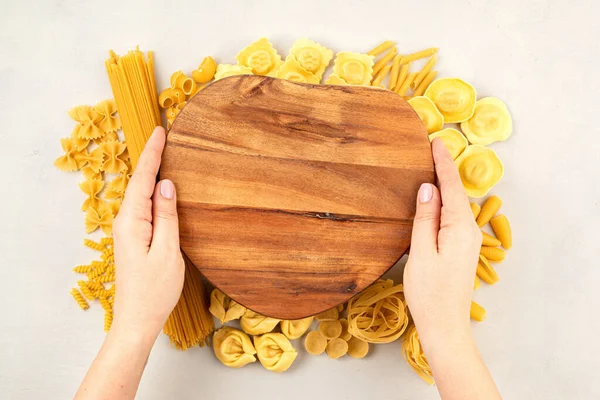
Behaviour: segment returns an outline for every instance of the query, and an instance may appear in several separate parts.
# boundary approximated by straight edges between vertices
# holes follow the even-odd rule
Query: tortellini
[[[320,83],[320,80],[312,73],[304,69],[298,61],[293,57],[292,58],[288,58],[278,71],[277,70],[276,76],[277,78],[286,79],[291,81],[303,83],[318,84]]]
[[[253,311],[248,309],[240,319],[240,325],[243,330],[247,333],[253,335],[260,335],[265,333],[270,332],[275,328],[280,321],[279,319],[264,316]]]
[[[246,312],[246,308],[230,298],[221,291],[215,288],[211,293],[209,310],[211,314],[219,320],[221,324],[238,319]]]
[[[253,73],[251,68],[246,66],[226,64],[218,64],[216,72],[214,76],[215,81],[228,77],[232,76],[241,75],[252,75]]]
[[[299,39],[294,44],[290,50],[289,54],[286,59],[295,58],[299,63],[302,68],[311,73],[320,81],[326,68],[333,57],[333,52],[321,45],[313,41],[306,39]]]
[[[304,319],[296,320],[283,320],[280,325],[282,333],[288,338],[292,340],[300,338],[310,327],[313,321],[314,317],[309,317]]]
[[[262,365],[268,370],[275,372],[284,372],[290,367],[297,356],[297,352],[287,338],[282,333],[268,333],[254,338],[254,343],[258,358]]]
[[[444,118],[431,99],[424,96],[418,96],[408,100],[408,102],[418,115],[429,134],[441,130],[444,124]]]
[[[374,57],[369,55],[359,53],[347,52],[339,52],[336,56],[333,69],[333,73],[348,84],[359,85],[369,85],[373,77],[373,73]]]
[[[213,340],[213,349],[216,357],[225,365],[232,368],[240,368],[248,364],[256,361],[255,354],[257,353],[249,337],[244,333],[236,329],[229,327],[223,327],[214,333]]]
[[[237,54],[236,59],[239,65],[250,68],[253,74],[259,75],[274,76],[279,69],[282,63],[281,57],[274,48],[267,38],[262,38],[248,46],[242,50]]]
[[[466,82],[458,78],[443,78],[433,81],[424,94],[424,95],[432,100],[440,112],[444,117],[445,123],[457,123],[465,121],[473,116],[476,100],[476,92],[475,88]]]
[[[461,123],[461,128],[470,143],[484,146],[499,141],[504,141],[512,134],[512,119],[505,104],[501,100],[491,97],[487,97],[476,102],[474,112],[471,118]]]
[[[504,167],[494,150],[478,145],[472,145],[467,147],[464,151],[455,161],[456,162],[463,185],[468,196],[476,198],[485,196],[490,190],[502,177],[504,173]]]
[[[434,133],[428,136],[431,142],[436,138],[440,138],[443,142],[446,147],[449,151],[451,155],[454,160],[467,148],[468,142],[464,135],[459,131],[455,129],[451,128],[446,128]]]

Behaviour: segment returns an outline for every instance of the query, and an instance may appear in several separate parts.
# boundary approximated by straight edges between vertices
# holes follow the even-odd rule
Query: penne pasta
[[[431,71],[437,60],[437,54],[434,54],[427,62],[415,78],[415,79],[411,85],[412,90],[416,89],[430,71]]]
[[[388,40],[383,42],[374,48],[367,52],[367,55],[376,56],[388,50],[394,46],[395,42]]]
[[[430,48],[404,56],[402,62],[403,64],[406,63],[421,59],[435,54],[438,50],[438,48]]]
[[[414,96],[419,96],[423,95],[423,94],[427,88],[435,78],[437,75],[437,71],[430,71],[422,81],[420,85],[414,90],[413,95]]]
[[[410,73],[401,85],[396,93],[402,96],[404,96],[408,90],[410,85],[416,76],[416,73]]]
[[[394,90],[395,86],[396,86],[399,75],[401,63],[401,58],[402,60],[401,54],[397,54],[394,58],[392,64],[392,66],[390,76],[389,88],[390,90]]]
[[[387,66],[383,67],[375,77],[371,85],[374,86],[379,86],[385,77],[389,74],[392,67],[392,65],[385,65]]]
[[[402,64],[400,68],[398,77],[396,83],[395,90],[398,94],[398,90],[406,79],[408,75],[409,67],[410,67],[410,63],[406,63],[408,64]]]
[[[375,75],[386,65],[393,60],[397,53],[397,51],[396,47],[394,47],[386,53],[381,59],[377,61],[373,67],[373,75]]]

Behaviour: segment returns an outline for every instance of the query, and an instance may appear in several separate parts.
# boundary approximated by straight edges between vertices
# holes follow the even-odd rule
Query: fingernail
[[[162,180],[160,188],[160,192],[163,197],[167,199],[173,199],[175,190],[174,185],[171,180]]]
[[[431,184],[427,183],[425,183],[420,186],[418,197],[419,195],[419,201],[422,203],[426,203],[430,201],[432,199],[433,195],[433,190]]]

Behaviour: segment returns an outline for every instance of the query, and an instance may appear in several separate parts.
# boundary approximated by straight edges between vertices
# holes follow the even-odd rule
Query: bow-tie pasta
[[[314,317],[309,317],[304,319],[296,320],[283,320],[280,325],[282,333],[288,338],[292,340],[300,338],[309,328],[313,321]]]
[[[240,319],[240,325],[243,330],[247,333],[253,335],[259,335],[264,333],[271,332],[277,325],[281,321],[277,319],[264,316],[253,311],[248,309]]]
[[[115,174],[128,169],[127,165],[121,158],[126,149],[126,144],[116,141],[111,141],[102,143],[99,146],[107,157],[106,161],[103,162],[102,169],[106,172]]]
[[[216,357],[226,366],[233,368],[240,368],[248,364],[256,361],[255,355],[256,351],[249,337],[244,333],[236,329],[229,327],[223,327],[214,333],[213,340],[213,349]]]
[[[253,74],[259,75],[274,76],[282,63],[281,57],[274,48],[267,38],[262,38],[248,46],[242,50],[237,54],[236,59],[239,65],[250,68]]]
[[[297,355],[297,351],[293,347],[289,340],[282,333],[267,333],[254,339],[255,348],[260,362],[267,370],[275,372],[284,372],[291,366]]]
[[[238,319],[246,312],[246,308],[230,298],[221,291],[215,288],[212,292],[210,298],[210,303],[209,312],[220,321],[221,324]]]

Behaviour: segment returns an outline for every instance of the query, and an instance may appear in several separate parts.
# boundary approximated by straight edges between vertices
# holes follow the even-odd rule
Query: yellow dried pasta
[[[329,340],[336,339],[341,335],[342,331],[342,327],[341,323],[337,320],[333,320],[329,321],[322,321],[319,325],[319,330],[322,336]]]
[[[186,96],[182,89],[176,88],[167,88],[161,92],[158,98],[158,102],[161,108],[167,108],[172,107],[186,100]]]
[[[497,247],[501,245],[501,241],[499,240],[495,237],[487,233],[482,231],[482,246]]]
[[[192,76],[195,81],[200,84],[208,83],[210,81],[214,78],[216,72],[217,66],[215,60],[209,56],[204,58],[199,66],[196,70],[192,71]],[[197,86],[197,90],[201,86]]]
[[[311,40],[305,39],[297,39],[294,43],[286,59],[293,57],[296,59],[302,68],[311,73],[320,81],[326,68],[333,58],[333,51]]]
[[[89,208],[86,214],[85,219],[85,227],[86,233],[90,233],[94,231],[100,227],[104,233],[108,235],[112,234],[112,230],[113,216],[109,210],[97,210],[93,208]]]
[[[300,338],[310,327],[313,321],[314,317],[309,317],[304,319],[294,320],[281,320],[280,327],[282,332],[288,339],[292,340]]]
[[[465,190],[468,196],[475,198],[481,197],[485,195],[500,181],[504,174],[504,166],[494,150],[478,145],[469,145],[455,161]]]
[[[54,165],[59,169],[63,171],[70,172],[80,169],[83,164],[82,160],[78,156],[78,150],[76,145],[74,141],[70,138],[62,138],[61,141],[61,146],[65,154],[61,156],[54,161]]]
[[[388,40],[386,40],[374,48],[368,51],[366,55],[376,56],[388,50],[394,46],[395,42]]]
[[[340,319],[339,321],[341,325],[342,329],[341,333],[340,333],[339,337],[346,341],[349,341],[352,337],[352,336],[348,330],[348,323],[347,319]]]
[[[358,359],[362,359],[368,354],[369,350],[369,343],[354,337],[351,337],[348,341],[348,355],[354,358]]]
[[[246,308],[230,298],[217,288],[216,288],[211,292],[210,301],[209,312],[220,321],[221,324],[238,319],[246,312]]]
[[[485,256],[480,254],[477,268],[476,273],[479,278],[488,284],[492,285],[498,282],[499,278],[495,270],[491,265]]]
[[[103,118],[98,122],[98,126],[102,131],[106,133],[111,132],[115,132],[121,128],[120,118],[115,115],[117,112],[117,107],[115,101],[111,99],[102,101],[95,105],[92,109]]]
[[[348,329],[352,335],[369,343],[389,343],[399,338],[407,328],[409,321],[402,285],[394,285],[392,280],[379,280],[349,301],[347,309]]]
[[[248,364],[256,361],[256,350],[251,340],[245,333],[230,327],[223,327],[214,333],[212,342],[213,344],[213,350],[218,360],[226,366],[233,368],[240,368]]]
[[[70,293],[73,297],[79,306],[82,310],[85,310],[89,308],[89,305],[83,296],[77,289],[73,288]]]
[[[170,79],[171,87],[176,90],[179,89],[185,96],[180,100],[185,102],[186,96],[190,95],[195,92],[196,88],[196,82],[191,78],[185,75],[181,69],[173,73]],[[160,104],[160,98],[159,101]]]
[[[333,68],[333,73],[349,84],[356,85],[369,85],[372,79],[373,71],[374,57],[365,54],[349,52],[340,52],[337,53]]]
[[[314,355],[318,355],[322,354],[325,350],[327,345],[327,339],[324,338],[319,331],[310,331],[307,335],[304,341],[304,345],[305,349],[309,354]]]
[[[413,96],[422,96],[426,90],[430,85],[436,77],[438,72],[436,71],[430,71],[420,83],[417,87],[418,88],[414,89]],[[415,77],[415,81],[418,76],[418,73]],[[414,84],[414,79],[413,82]],[[412,82],[411,85],[412,87]]]
[[[297,352],[287,338],[282,333],[267,333],[265,334],[254,338],[254,343],[258,358],[261,364],[268,370],[274,372],[284,372],[288,370],[297,356]]]
[[[417,88],[423,80],[429,73],[433,68],[433,67],[437,61],[437,54],[434,54],[427,62],[424,66],[419,72],[416,76],[415,79],[411,85],[411,87],[413,90]]]
[[[491,97],[487,97],[476,101],[473,115],[468,120],[461,123],[461,128],[470,143],[484,146],[499,141],[504,141],[512,134],[512,121],[511,116],[506,106],[501,100]]]
[[[476,98],[476,91],[474,87],[466,82],[458,78],[442,78],[436,80],[430,84],[424,94],[425,96],[430,98],[444,117],[446,123],[458,123],[469,119],[473,114],[475,108]]]
[[[252,75],[253,73],[251,68],[246,66],[226,64],[219,64],[217,67],[216,72],[214,77],[215,81],[228,77],[232,76],[241,75]]]
[[[441,113],[437,109],[434,103],[429,98],[422,96],[414,97],[408,100],[408,104],[413,108],[418,115],[420,120],[422,121],[426,129],[429,134],[440,131],[442,128],[444,123],[444,119]]]
[[[504,249],[508,250],[512,248],[512,233],[511,229],[510,224],[506,216],[501,214],[495,217],[490,220],[490,224],[500,243]]]
[[[267,38],[261,38],[239,52],[235,57],[239,65],[250,68],[253,74],[269,76],[275,76],[276,72],[282,66],[282,61],[281,57]]]
[[[477,223],[480,228],[486,225],[494,216],[500,208],[502,204],[502,200],[497,196],[493,195],[488,198],[483,204],[481,208],[481,212],[479,214],[477,218]]]
[[[409,54],[403,57],[402,63],[406,63],[414,61],[436,54],[438,50],[438,48],[429,48],[413,53]]]
[[[482,306],[477,303],[473,301],[471,301],[470,312],[470,318],[473,320],[480,322],[484,321],[486,318],[486,311]]]
[[[379,60],[374,64],[373,69],[373,75],[375,75],[380,71],[389,63],[390,63],[397,54],[397,48],[394,46]]]
[[[470,203],[470,207],[473,215],[475,219],[477,219],[480,213],[481,209],[481,207],[476,203]]]
[[[386,78],[388,74],[389,74],[392,67],[391,65],[387,65],[382,68],[377,74],[373,80],[372,84],[370,85],[375,86],[380,86],[382,81]]]
[[[410,86],[410,85],[414,80],[417,74],[416,72],[412,73],[409,73],[398,88],[396,92],[398,94],[402,96],[404,96],[408,90]]]
[[[412,324],[407,330],[405,339],[402,345],[402,351],[405,359],[414,371],[426,382],[432,386],[434,383],[433,375],[421,345],[416,327]]]
[[[319,84],[320,80],[319,78],[310,72],[304,69],[297,60],[293,57],[286,59],[285,63],[280,67],[276,73],[276,77],[281,79],[285,79],[296,82],[302,83]]]
[[[506,254],[504,250],[500,248],[496,247],[482,246],[480,252],[480,254],[490,261],[496,262],[500,262],[505,259]]]
[[[336,338],[329,341],[326,347],[326,352],[329,357],[333,359],[337,359],[347,354],[349,347],[348,342],[340,338]]]
[[[393,91],[398,81],[401,65],[401,54],[397,54],[394,58],[392,62],[392,66],[390,74],[390,80],[388,88]]]
[[[99,144],[99,146],[107,157],[107,158],[102,165],[102,169],[106,172],[115,174],[124,171],[128,169],[127,164],[122,160],[120,156],[124,153],[126,149],[126,145],[118,141],[110,141]]]
[[[433,133],[428,136],[431,142],[436,138],[440,138],[443,142],[446,147],[454,160],[456,160],[468,146],[468,142],[464,136],[461,132],[455,129],[451,128],[446,128],[439,131]],[[410,102],[412,99],[408,101]]]
[[[251,310],[247,309],[240,319],[240,325],[243,330],[247,333],[253,335],[258,335],[270,332],[277,326],[280,321],[279,319],[272,318],[264,316],[255,312]]]
[[[79,187],[83,193],[88,196],[82,205],[81,210],[83,211],[87,211],[91,208],[98,209],[101,200],[98,195],[102,190],[104,186],[104,181],[91,179],[79,183]]]

